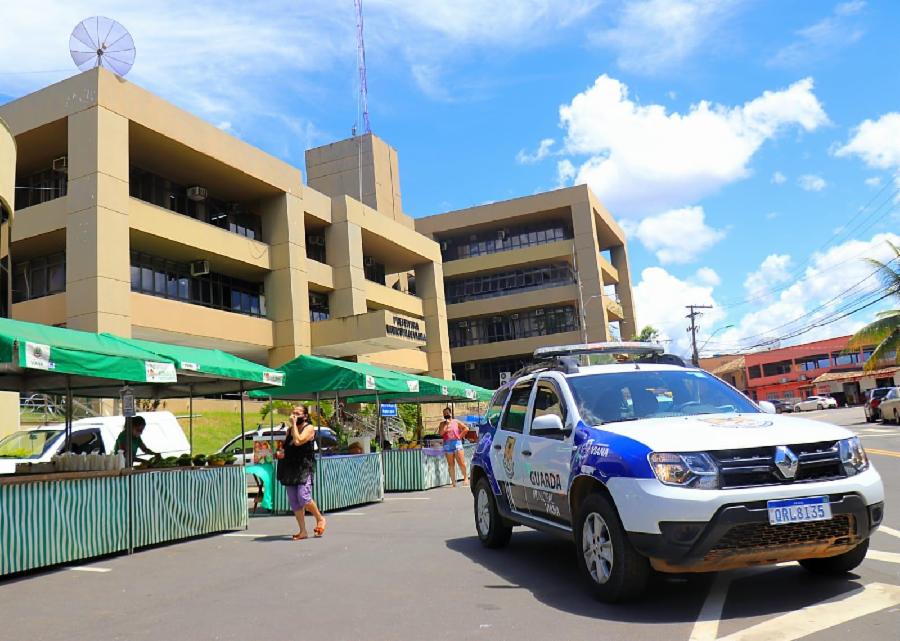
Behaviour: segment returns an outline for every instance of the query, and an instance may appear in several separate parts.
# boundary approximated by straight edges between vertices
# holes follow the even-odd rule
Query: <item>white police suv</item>
[[[724,382],[649,343],[602,343],[537,349],[534,365],[522,370],[494,394],[471,469],[475,522],[479,538],[489,548],[507,544],[515,524],[574,538],[577,564],[600,600],[615,601],[639,595],[653,569],[665,572],[702,572],[793,561],[818,574],[843,574],[863,562],[871,532],[883,521],[883,484],[856,435],[832,424],[774,414],[774,408],[765,402],[758,406]],[[581,365],[586,360],[608,360],[610,364]]]

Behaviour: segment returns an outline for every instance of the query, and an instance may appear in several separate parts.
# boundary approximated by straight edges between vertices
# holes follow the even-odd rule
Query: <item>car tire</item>
[[[842,554],[835,556],[823,558],[817,558],[800,560],[799,564],[811,573],[828,576],[833,576],[845,574],[851,571],[861,564],[865,558],[869,544],[868,538],[855,548]]]
[[[820,410],[824,410],[825,408],[826,407],[822,404],[817,404],[817,409]]]
[[[480,541],[487,548],[500,548],[505,546],[509,543],[512,533],[512,527],[506,524],[499,513],[494,495],[487,479],[482,477],[476,485],[474,496],[474,511],[476,530]]]
[[[867,423],[871,423],[874,422],[874,418],[871,416],[866,414],[865,419]]]
[[[652,572],[649,560],[637,552],[630,542],[615,508],[606,497],[597,492],[588,495],[579,507],[574,535],[577,561],[580,572],[590,587],[591,592],[599,600],[610,603],[633,599],[642,593]]]

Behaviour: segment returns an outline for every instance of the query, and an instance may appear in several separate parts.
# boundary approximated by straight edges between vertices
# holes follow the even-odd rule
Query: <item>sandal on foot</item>
[[[314,533],[316,537],[322,537],[325,532],[327,523],[324,521],[319,525],[314,528]]]

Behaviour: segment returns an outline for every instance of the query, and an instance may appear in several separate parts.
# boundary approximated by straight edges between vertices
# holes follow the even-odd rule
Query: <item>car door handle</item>
[[[498,444],[494,444],[493,447],[494,450],[498,450],[498,451],[502,449],[502,446]]]
[[[522,452],[521,452],[523,456],[531,456],[532,454],[533,453],[529,450],[522,450]]]

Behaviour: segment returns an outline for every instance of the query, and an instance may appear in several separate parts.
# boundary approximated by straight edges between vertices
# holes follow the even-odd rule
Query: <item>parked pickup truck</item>
[[[523,525],[571,539],[576,547],[575,560],[592,591],[601,599],[612,602],[639,595],[653,570],[664,572],[702,572],[794,561],[816,574],[831,575],[849,572],[864,560],[872,531],[882,522],[884,494],[881,478],[868,459],[859,439],[850,431],[832,424],[777,414],[766,401],[756,405],[731,386],[648,343],[615,343],[538,349],[534,364],[517,373],[493,396],[473,461],[472,484],[476,533],[486,547],[503,547],[510,539],[514,525]],[[593,361],[604,357],[610,364],[583,365],[578,359],[587,353]]]

